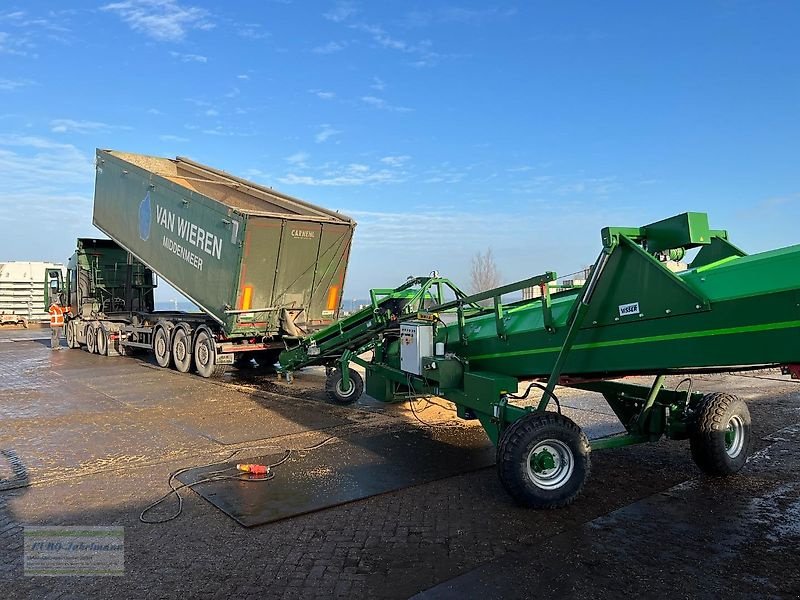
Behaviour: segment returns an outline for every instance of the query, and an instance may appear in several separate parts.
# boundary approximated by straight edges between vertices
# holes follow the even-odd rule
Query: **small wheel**
[[[690,446],[693,459],[701,470],[712,476],[725,476],[737,473],[746,463],[751,444],[751,420],[747,404],[735,395],[724,393],[712,393],[703,397],[697,406],[690,434]]]
[[[345,390],[342,379],[342,373],[341,369],[334,369],[326,379],[325,390],[328,397],[334,404],[345,405],[351,404],[357,401],[363,393],[364,387],[363,379],[359,373],[350,367],[348,373],[349,381],[349,385]]]
[[[189,336],[184,328],[179,327],[174,331],[172,345],[172,353],[174,365],[177,370],[184,373],[189,372],[192,366],[192,356],[190,348],[191,341]]]
[[[197,334],[194,345],[194,355],[195,367],[199,375],[206,378],[217,378],[222,376],[227,370],[227,365],[222,365],[216,364],[216,351],[213,339],[205,329],[201,329]]]
[[[556,508],[566,506],[573,502],[582,489],[590,471],[590,447],[586,436],[574,422],[558,413],[530,413],[512,424],[504,434],[498,447],[498,474],[502,484],[506,490],[519,505],[532,508]]]
[[[79,348],[79,343],[77,342],[75,328],[75,321],[69,321],[66,326],[65,331],[67,347],[71,349]]]
[[[89,324],[86,328],[85,336],[86,340],[86,348],[87,352],[92,353],[96,353],[96,330],[93,324]]]
[[[95,330],[96,342],[96,347],[97,353],[104,356],[108,356],[108,334],[105,329],[101,325]]]
[[[171,353],[169,339],[167,332],[164,327],[159,327],[156,331],[153,338],[153,351],[158,365],[163,368],[169,367],[171,360]]]

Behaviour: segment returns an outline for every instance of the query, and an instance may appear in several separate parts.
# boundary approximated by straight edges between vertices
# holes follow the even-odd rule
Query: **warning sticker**
[[[635,302],[633,303],[619,305],[619,315],[621,316],[636,315],[640,313],[639,303]]]

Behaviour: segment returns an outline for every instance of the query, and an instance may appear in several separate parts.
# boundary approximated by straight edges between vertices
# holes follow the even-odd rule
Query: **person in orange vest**
[[[49,310],[51,334],[51,350],[61,350],[60,337],[65,323],[64,316],[66,311],[61,305],[57,294],[53,296]]]

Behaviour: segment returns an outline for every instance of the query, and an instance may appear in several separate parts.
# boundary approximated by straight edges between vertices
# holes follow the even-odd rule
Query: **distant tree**
[[[501,282],[501,276],[494,259],[492,249],[488,248],[485,253],[478,252],[472,257],[471,272],[471,293],[477,293],[499,287]]]

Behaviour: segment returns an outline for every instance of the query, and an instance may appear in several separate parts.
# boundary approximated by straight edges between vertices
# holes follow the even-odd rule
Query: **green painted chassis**
[[[679,336],[699,313],[707,320],[715,316],[711,302],[662,265],[659,259],[682,258],[687,249],[700,248],[690,268],[710,269],[745,254],[727,241],[727,232],[709,229],[706,214],[687,213],[639,228],[607,228],[602,231],[603,250],[592,268],[588,283],[579,290],[560,294],[573,296],[568,313],[555,315],[549,284],[558,277],[552,272],[468,297],[447,280],[446,285],[455,291],[456,300],[424,307],[422,299],[430,299],[431,278],[417,278],[394,290],[374,290],[371,307],[341,323],[340,330],[320,332],[317,356],[303,358],[304,350],[298,350],[293,361],[286,361],[286,368],[298,368],[307,364],[338,364],[346,387],[349,362],[366,369],[366,393],[385,402],[436,395],[453,402],[461,419],[478,419],[495,445],[507,427],[527,414],[548,409],[556,384],[601,393],[625,428],[625,433],[592,441],[593,450],[667,439],[687,439],[694,405],[705,395],[699,391],[664,388],[665,375],[703,366],[705,372],[726,372],[732,368],[775,364],[775,354],[765,351],[765,360],[740,352],[747,360],[736,362],[736,349],[722,349],[726,341],[714,342],[725,362],[716,367],[693,362],[671,350],[656,354],[660,366],[646,369],[616,365],[596,373],[571,370],[574,343],[621,301],[620,291],[635,289],[637,297],[648,297],[677,308],[661,310],[660,318]],[[423,358],[423,376],[401,371],[399,340],[384,334],[389,323],[420,318],[435,323],[437,341],[446,341],[446,356]],[[499,351],[492,355],[496,364],[513,364],[510,373],[486,369],[479,355],[487,345],[506,348],[517,336],[519,344],[530,345],[529,339],[508,328],[508,312],[527,307],[540,312],[535,331],[525,330],[525,336],[540,335],[540,339],[558,339],[557,351],[550,356],[514,362],[504,359],[530,350]],[[513,403],[520,380],[546,381],[540,401],[524,408]],[[503,305],[502,296],[531,286],[541,286],[541,298]],[[381,316],[382,301],[400,297],[414,298],[399,314]],[[491,324],[489,340],[480,345],[471,337],[470,323]],[[653,385],[638,385],[616,380],[633,373],[654,375]],[[374,352],[371,362],[358,356],[370,349]],[[607,332],[615,329],[614,321],[600,324]],[[452,326],[437,326],[449,314]],[[639,327],[652,327],[642,320],[634,324]],[[491,300],[490,308],[480,305]]]

